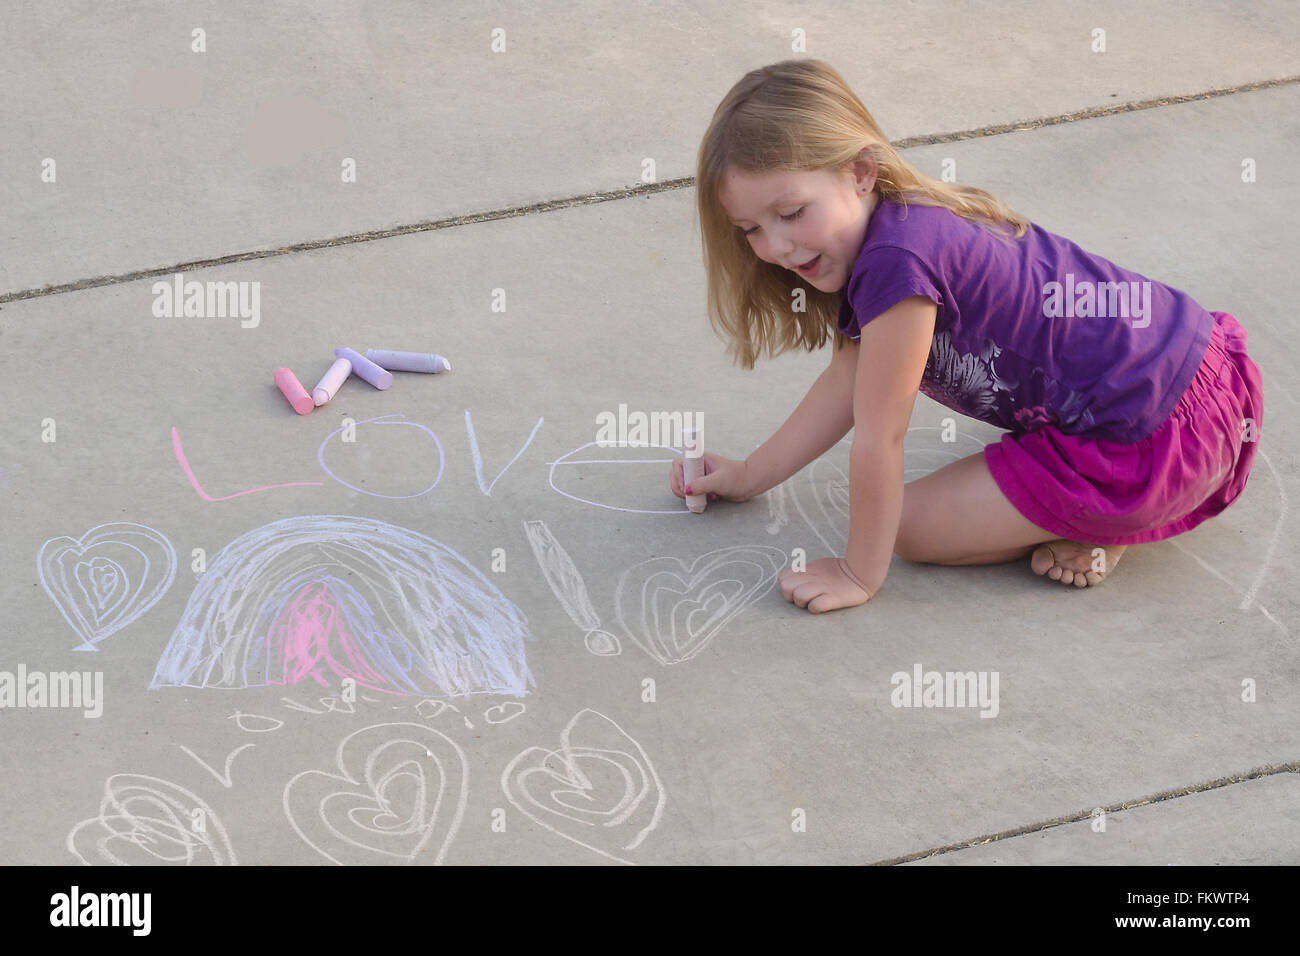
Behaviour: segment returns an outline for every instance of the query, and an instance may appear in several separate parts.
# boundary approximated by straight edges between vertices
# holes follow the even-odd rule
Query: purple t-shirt
[[[862,325],[909,296],[924,295],[938,304],[934,335],[919,390],[932,399],[959,412],[1015,432],[1034,431],[1049,424],[1068,434],[1131,444],[1151,434],[1167,417],[1195,376],[1210,340],[1214,317],[1186,293],[1121,267],[1033,224],[1023,237],[1007,245],[978,225],[944,208],[881,200],[873,212],[840,307],[838,330],[857,341]]]

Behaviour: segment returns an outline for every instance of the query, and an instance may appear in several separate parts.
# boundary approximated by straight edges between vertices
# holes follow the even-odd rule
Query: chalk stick
[[[352,364],[348,358],[337,358],[312,391],[312,396],[315,406],[320,406],[329,402],[335,395],[343,383],[352,372]]]
[[[315,405],[311,397],[291,370],[285,366],[277,370],[274,377],[276,385],[298,414],[304,415],[312,411]]]
[[[368,382],[377,389],[386,390],[391,386],[393,378],[391,373],[353,350],[349,348],[338,348],[333,351],[337,358],[346,358],[352,363],[352,372]]]
[[[701,435],[701,429],[689,429],[684,431],[685,454],[683,475],[685,486],[689,486],[696,480],[705,476]],[[707,494],[688,494],[685,498],[686,507],[693,513],[702,513],[707,506]]]
[[[394,371],[406,371],[426,373],[437,373],[450,370],[451,366],[447,358],[434,354],[370,349],[366,352],[366,357],[386,369]]]

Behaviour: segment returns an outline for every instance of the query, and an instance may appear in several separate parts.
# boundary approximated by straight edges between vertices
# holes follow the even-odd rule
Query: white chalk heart
[[[575,715],[562,732],[559,750],[530,747],[511,761],[502,772],[501,785],[508,799],[526,816],[552,832],[618,862],[631,865],[631,861],[616,854],[637,849],[659,822],[667,795],[645,750],[609,717],[587,708]]]
[[[435,846],[433,863],[441,864],[463,817],[468,787],[468,767],[463,752],[452,739],[425,725],[409,723],[377,724],[349,734],[339,745],[337,756],[339,774],[307,770],[293,777],[284,790],[283,805],[288,819],[301,838],[330,861],[340,865],[371,865],[378,862],[412,862],[431,845]]]
[[[97,526],[76,540],[63,536],[47,540],[38,556],[38,571],[42,585],[68,623],[81,635],[84,643],[78,650],[94,650],[94,644],[128,625],[154,605],[166,593],[176,575],[176,555],[170,543],[162,534],[140,524],[120,522]]]
[[[787,558],[783,550],[762,546],[740,546],[716,550],[700,557],[689,566],[676,557],[658,557],[633,566],[621,576],[616,593],[616,611],[619,624],[640,648],[664,665],[689,660],[701,651],[730,620],[772,588]]]

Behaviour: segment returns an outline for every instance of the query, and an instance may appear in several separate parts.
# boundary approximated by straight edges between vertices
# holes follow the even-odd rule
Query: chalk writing
[[[541,520],[524,521],[525,533],[533,553],[548,584],[566,612],[576,625],[585,632],[584,643],[590,652],[599,656],[615,656],[621,653],[621,646],[616,637],[600,629],[600,621],[589,598],[583,579],[568,554]]]
[[[210,496],[203,488],[196,477],[184,453],[178,430],[173,425],[172,433],[173,450],[178,462],[197,494],[206,501],[214,502],[228,500],[242,496],[276,488],[304,486],[322,486],[323,482],[295,482],[263,486],[220,497]]]

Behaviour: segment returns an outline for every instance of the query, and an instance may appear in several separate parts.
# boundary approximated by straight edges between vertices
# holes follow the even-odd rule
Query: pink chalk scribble
[[[313,580],[306,583],[293,595],[272,627],[267,637],[268,655],[281,651],[282,660],[267,683],[292,686],[310,677],[323,687],[334,686],[337,681],[326,676],[327,671],[340,679],[351,678],[361,685],[389,692],[394,692],[381,674],[369,666],[355,638],[349,633],[346,616],[326,580]],[[330,650],[337,645],[347,661],[339,661]]]
[[[324,482],[295,482],[263,486],[220,497],[210,496],[201,486],[185,456],[177,428],[173,426],[171,431],[174,451],[178,462],[198,495],[205,500],[212,502],[228,500],[237,497],[277,488],[300,486],[323,486]]]

